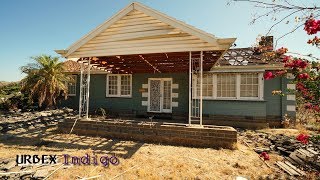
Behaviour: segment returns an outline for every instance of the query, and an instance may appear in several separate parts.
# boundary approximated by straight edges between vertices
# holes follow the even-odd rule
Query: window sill
[[[132,98],[132,96],[106,96],[106,98]]]
[[[262,99],[213,99],[205,98],[202,100],[209,101],[241,101],[256,102],[266,102],[266,100]]]

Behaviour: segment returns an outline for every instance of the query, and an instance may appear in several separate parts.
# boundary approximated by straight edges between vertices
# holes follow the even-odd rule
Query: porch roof
[[[107,21],[102,24],[65,50],[56,50],[57,53],[67,58],[77,58],[83,60],[91,59],[96,66],[104,68],[116,73],[123,72],[123,73],[146,72],[162,72],[183,71],[188,70],[189,51],[197,52],[204,51],[204,69],[210,70],[210,69],[227,49],[233,44],[236,38],[218,38],[213,35],[196,28],[136,2],[134,2],[123,9]]]
[[[159,53],[147,54],[133,55],[111,56],[107,56],[91,58],[82,58],[77,61],[82,62],[86,64],[89,59],[91,64],[98,69],[104,70],[111,73],[148,73],[157,73],[180,72],[189,72],[189,52],[173,52],[171,53]],[[224,51],[203,51],[203,71],[209,71],[212,67],[218,60],[221,56]],[[195,59],[200,58],[200,52],[193,52],[191,58]]]

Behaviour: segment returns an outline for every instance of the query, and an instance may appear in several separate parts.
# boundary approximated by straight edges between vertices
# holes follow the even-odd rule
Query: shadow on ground
[[[50,125],[48,126],[29,130],[23,129],[20,131],[12,131],[5,133],[0,133],[0,145],[7,147],[12,147],[27,150],[35,150],[40,149],[46,151],[64,152],[69,151],[86,150],[90,150],[96,154],[113,154],[124,159],[131,158],[138,150],[144,143],[135,142],[131,141],[123,141],[115,139],[111,139],[98,137],[80,136],[72,134],[71,135],[65,134],[60,134],[56,129],[56,125]]]

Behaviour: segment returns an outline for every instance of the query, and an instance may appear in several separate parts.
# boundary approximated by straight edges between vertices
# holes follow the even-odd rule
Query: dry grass
[[[179,179],[183,178],[192,179],[196,178],[207,179],[233,179],[237,176],[242,176],[254,179],[267,175],[277,173],[273,168],[269,168],[259,157],[258,155],[249,148],[241,144],[235,144],[236,150],[232,150],[222,149],[218,150],[212,149],[181,147],[139,143],[130,141],[109,140],[105,138],[58,134],[51,130],[41,132],[31,132],[14,135],[16,137],[5,141],[1,137],[0,146],[0,158],[13,158],[18,154],[58,154],[56,155],[68,154],[72,156],[84,156],[86,152],[90,155],[96,154],[99,156],[107,154],[115,154],[120,160],[120,164],[117,166],[102,167],[102,165],[94,166],[76,166],[66,169],[60,169],[52,175],[51,179],[75,179],[81,177],[89,177],[98,175],[102,175],[99,179],[165,179]],[[273,167],[274,162],[281,159],[280,156],[271,154],[271,160],[267,163]],[[50,143],[44,146],[38,147],[34,145],[40,142],[39,133],[42,139]]]
[[[298,105],[298,110],[296,116],[296,128],[299,129],[305,129],[307,126],[309,130],[319,131],[320,133],[320,118],[319,113],[313,112],[315,111],[306,110],[303,105]]]
[[[257,132],[264,132],[269,134],[278,135],[294,136],[294,137],[301,133],[302,132],[306,131],[305,129],[301,127],[300,131],[299,129],[284,129],[278,128],[280,129],[276,128],[273,129],[269,128],[260,130]]]
[[[219,150],[181,147],[157,145],[148,144],[144,144],[130,159],[120,158],[120,163],[118,166],[102,167],[101,165],[97,166],[75,166],[71,168],[58,170],[52,177],[52,179],[75,179],[78,177],[89,177],[98,175],[102,175],[102,179],[115,177],[125,171],[130,170],[117,178],[120,179],[136,179],[140,178],[157,179],[167,178],[171,179],[190,178],[202,178],[207,179],[215,177],[215,178],[232,179],[239,175],[247,177],[254,178],[272,173],[273,171],[266,166],[263,161],[260,160],[257,154],[242,145],[239,146],[239,150],[227,150],[223,149]],[[35,150],[22,149],[15,147],[1,147],[0,157],[3,158],[14,157],[18,154],[61,154],[66,152],[45,151],[41,149]],[[91,154],[95,152],[91,150],[72,150],[68,149],[68,154],[75,156],[82,156],[86,153]],[[279,157],[271,157],[271,159],[275,160]]]
[[[296,114],[296,121],[301,124],[305,124],[318,122],[319,124],[320,118],[314,111],[311,111],[304,108],[304,104],[300,104],[302,105],[298,105],[298,110]]]

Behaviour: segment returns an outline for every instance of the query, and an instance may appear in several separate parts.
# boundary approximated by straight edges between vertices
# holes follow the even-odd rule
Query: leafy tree
[[[30,100],[34,100],[37,99],[39,107],[49,108],[56,105],[56,101],[58,97],[62,96],[67,97],[67,87],[65,82],[69,81],[69,79],[64,73],[64,67],[62,62],[60,62],[58,57],[54,57],[47,55],[42,55],[33,57],[30,58],[36,62],[31,63],[21,67],[21,71],[27,75],[22,81],[22,91],[28,91]]]

